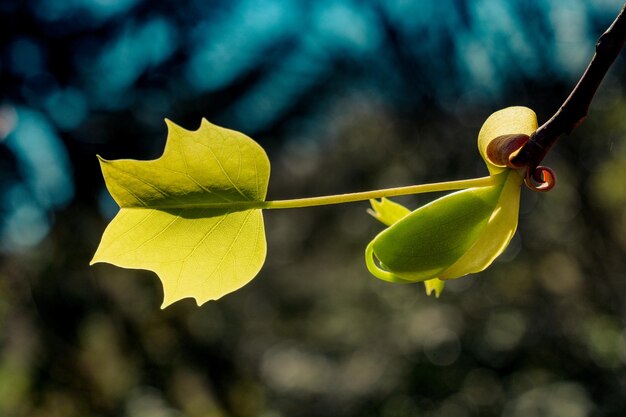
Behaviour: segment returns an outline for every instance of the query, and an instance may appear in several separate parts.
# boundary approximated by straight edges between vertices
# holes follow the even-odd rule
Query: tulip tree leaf
[[[484,270],[507,247],[517,227],[522,171],[495,164],[487,158],[487,150],[494,139],[509,135],[529,135],[537,128],[536,117],[532,110],[522,107],[510,107],[490,115],[479,133],[478,148],[490,172],[489,177],[340,195],[265,202],[271,164],[262,148],[245,134],[212,125],[204,119],[197,131],[188,131],[166,120],[169,131],[164,153],[159,159],[148,161],[99,159],[107,187],[121,209],[106,229],[91,263],[107,262],[121,267],[152,270],[160,277],[164,290],[163,308],[186,297],[194,298],[199,305],[211,299],[217,299],[247,284],[258,273],[264,262],[267,248],[261,209],[303,207],[359,201],[373,196],[398,195],[409,190],[414,193],[462,189],[412,211],[387,199],[372,200],[370,214],[388,227],[372,240],[366,249],[366,265],[372,274],[386,281],[402,283],[424,281],[427,293],[441,294],[445,280]]]
[[[371,199],[370,201],[372,208],[368,209],[368,213],[385,225],[390,226],[411,213],[409,209],[386,198],[383,198],[379,200]]]
[[[512,134],[522,134],[531,135],[537,128],[537,121],[535,112],[527,107],[519,106],[513,106],[492,113],[482,126],[478,136],[478,149],[489,170],[490,174],[494,175],[508,169],[503,166],[494,164],[487,156],[487,149],[491,141],[500,136]]]
[[[379,278],[390,280],[421,281],[441,276],[447,268],[452,265],[467,252],[482,233],[491,214],[497,205],[501,187],[482,187],[452,193],[421,207],[379,234],[370,245],[370,252],[380,261],[382,270],[377,271]],[[368,262],[372,272],[371,264],[373,260],[370,255]]]
[[[122,267],[152,270],[160,277],[164,291],[163,307],[183,298],[193,297],[199,305],[211,299],[216,299],[245,285],[257,274],[264,262],[266,254],[266,244],[263,220],[260,205],[265,199],[269,178],[270,166],[268,158],[262,148],[250,138],[238,132],[222,128],[203,120],[198,131],[188,131],[168,121],[168,137],[163,156],[153,161],[121,160],[110,161],[99,159],[108,190],[120,207],[120,211],[107,227],[91,263],[106,262]]]
[[[379,201],[374,199],[370,201],[372,208],[368,210],[368,213],[385,225],[390,226],[399,221],[411,213],[409,209],[386,198],[383,198]],[[443,281],[438,278],[432,278],[424,282],[427,295],[431,295],[434,291],[436,297],[439,297],[445,285],[444,281]],[[396,276],[396,282],[400,282],[404,281],[401,278]],[[414,281],[405,281],[405,282],[409,283]]]
[[[438,294],[442,288],[442,284],[434,279],[447,280],[484,270],[505,250],[517,228],[521,186],[523,179],[521,171],[496,165],[486,158],[486,150],[492,140],[503,135],[514,134],[531,135],[537,128],[536,114],[526,107],[509,107],[491,115],[484,124],[479,134],[478,147],[494,181],[493,185],[462,190],[440,198],[410,213],[403,211],[394,203],[383,201],[372,203],[374,217],[390,226],[373,239],[366,249],[366,264],[371,273],[380,279],[392,282],[427,282],[427,292],[434,291]],[[389,221],[395,217],[397,221]]]

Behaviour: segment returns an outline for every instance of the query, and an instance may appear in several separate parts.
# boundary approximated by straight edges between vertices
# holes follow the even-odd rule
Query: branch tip
[[[548,168],[539,165],[562,134],[569,134],[581,124],[586,117],[592,100],[600,84],[626,42],[626,3],[616,18],[610,26],[598,39],[595,46],[595,53],[585,71],[571,93],[552,117],[532,134],[529,139],[516,154],[512,154],[510,162],[516,167],[528,167],[526,184],[532,189],[539,191],[548,191],[554,184],[555,177],[553,171]],[[548,188],[542,185],[552,182],[552,186]],[[535,182],[541,183],[536,187]]]

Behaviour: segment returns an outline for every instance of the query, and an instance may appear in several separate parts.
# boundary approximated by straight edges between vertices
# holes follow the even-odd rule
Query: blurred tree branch
[[[590,104],[600,84],[626,42],[626,3],[611,25],[599,38],[595,47],[595,53],[582,76],[570,94],[555,114],[532,134],[529,140],[517,154],[511,158],[511,163],[516,167],[528,166],[527,180],[533,178],[538,181],[542,181],[541,176],[536,174],[537,168],[548,152],[562,134],[570,134],[576,127],[582,123],[587,115]]]

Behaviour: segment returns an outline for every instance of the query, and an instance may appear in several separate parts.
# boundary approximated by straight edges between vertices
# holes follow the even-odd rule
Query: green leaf
[[[377,277],[388,280],[421,281],[439,277],[468,251],[480,238],[492,214],[498,205],[504,181],[508,175],[501,175],[499,186],[475,188],[452,193],[423,206],[379,234],[367,247],[370,254],[367,259],[370,270]],[[381,263],[381,268],[374,266],[372,255]]]
[[[263,149],[251,139],[241,133],[216,126],[203,119],[198,131],[188,131],[166,120],[169,132],[164,152],[160,158],[150,161],[122,160],[110,161],[99,159],[108,190],[122,209],[106,228],[101,242],[91,263],[104,262],[127,268],[147,269],[156,272],[162,282],[164,290],[163,307],[186,297],[193,297],[198,305],[236,290],[250,281],[262,267],[266,254],[266,244],[262,214],[260,207],[265,198],[269,179],[270,163]]]
[[[455,278],[471,273],[479,272],[488,266],[507,246],[516,228],[520,189],[522,178],[517,171],[508,170],[497,176],[498,182],[495,186],[468,189],[450,194],[421,207],[383,231],[371,242],[366,251],[366,260],[368,268],[372,274],[381,279],[393,282],[414,282],[428,280],[435,278],[446,279]],[[376,259],[381,266],[376,265]]]
[[[509,243],[517,227],[520,195],[524,172],[496,165],[486,157],[486,150],[490,142],[500,136],[510,134],[532,134],[537,127],[536,117],[532,110],[522,107],[511,107],[497,112],[490,116],[481,129],[478,142],[479,149],[494,180],[493,185],[462,190],[440,198],[406,215],[399,216],[399,221],[387,223],[400,210],[382,201],[373,206],[376,218],[391,226],[375,237],[366,249],[366,264],[371,273],[378,278],[392,282],[407,282],[428,281],[427,292],[439,293],[443,286],[437,279],[443,280],[455,278],[484,270],[502,253]]]
[[[486,219],[482,219],[482,229],[480,233],[472,243],[471,247],[454,263],[441,273],[438,277],[444,280],[460,277],[467,274],[479,272],[487,268],[507,247],[517,228],[519,211],[521,188],[523,177],[519,171],[513,170],[507,170],[500,175],[506,178],[499,189],[497,186],[485,188],[492,188],[490,194],[497,198]]]
[[[409,209],[384,197],[379,201],[374,199],[370,200],[372,209],[368,209],[368,213],[381,222],[389,227],[411,213]],[[430,295],[434,292],[437,298],[439,297],[446,283],[438,278],[434,278],[429,280],[424,281],[426,293]],[[404,281],[399,277],[395,277],[397,282],[404,282],[409,283],[414,281]]]
[[[429,280],[424,281],[425,288],[426,294],[430,296],[433,292],[435,294],[436,298],[439,298],[445,286],[445,281],[442,280],[438,278],[434,278]]]
[[[409,214],[410,214],[410,210],[405,207],[386,198],[381,198],[380,201],[374,199],[370,200],[371,207],[367,212],[385,225],[390,226]]]

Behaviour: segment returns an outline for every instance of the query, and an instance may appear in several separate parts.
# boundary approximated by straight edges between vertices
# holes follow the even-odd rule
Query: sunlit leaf
[[[368,213],[385,225],[390,226],[411,213],[409,209],[386,198],[383,198],[379,200],[372,199],[370,202],[372,208],[368,209]]]
[[[440,296],[445,286],[445,281],[442,280],[438,278],[434,278],[429,280],[424,281],[425,288],[426,294],[430,296],[434,293],[437,298]]]
[[[245,285],[258,273],[265,259],[266,243],[261,208],[293,208],[319,204],[320,200],[326,204],[353,201],[363,193],[344,195],[265,202],[270,166],[267,156],[260,146],[243,134],[215,126],[204,120],[197,131],[187,131],[168,121],[169,133],[163,156],[153,161],[118,160],[114,161],[100,160],[107,187],[121,210],[106,229],[92,262],[108,262],[122,267],[152,270],[158,274],[164,289],[164,306],[186,297],[195,298],[198,304],[220,297]],[[445,280],[485,269],[506,247],[517,227],[521,173],[486,160],[491,174],[489,181],[476,180],[485,186],[466,189],[441,198],[412,212],[388,199],[372,200],[371,215],[390,227],[378,235],[367,247],[367,266],[376,277],[393,282],[426,281],[426,292],[440,295]],[[515,133],[530,134],[536,127],[534,112],[517,107],[497,112],[487,120],[479,136],[479,148],[482,156],[494,137]],[[445,184],[430,187],[416,186],[415,190],[437,190]]]
[[[411,213],[409,209],[386,198],[382,198],[381,200],[369,200],[373,208],[368,210],[368,213],[389,227]],[[435,297],[439,297],[446,283],[438,278],[434,278],[429,280],[424,281],[426,293],[430,296],[434,291]],[[396,277],[396,282],[414,282],[412,281],[405,281],[398,277]]]
[[[373,239],[366,249],[366,264],[371,273],[381,279],[392,282],[413,282],[430,280],[438,278],[442,280],[455,278],[484,270],[504,251],[515,232],[518,219],[520,188],[523,181],[522,172],[497,165],[486,158],[486,150],[491,140],[503,135],[516,134],[530,135],[537,127],[536,117],[532,110],[521,107],[512,107],[497,112],[490,116],[481,129],[478,142],[479,149],[495,182],[491,186],[467,189],[450,194],[421,207],[409,214],[403,214],[400,219]],[[385,223],[392,210],[385,210],[384,201],[373,206],[375,211],[381,211],[374,216]],[[440,290],[438,281],[431,281],[427,287],[427,292]]]
[[[537,128],[537,121],[535,112],[527,107],[518,106],[514,106],[497,111],[490,115],[481,128],[478,138],[478,145],[479,151],[488,168],[491,175],[499,173],[507,169],[504,165],[497,164],[490,160],[487,155],[487,149],[491,141],[499,137],[507,135],[522,134],[531,135]]]
[[[169,131],[164,153],[160,158],[150,161],[122,160],[108,161],[100,158],[102,171],[109,191],[121,209],[105,231],[92,263],[105,262],[123,267],[152,270],[159,276],[164,288],[164,307],[185,297],[192,297],[200,304],[212,299],[216,299],[245,285],[257,274],[264,262],[266,251],[266,244],[262,214],[259,208],[248,208],[247,204],[264,201],[269,179],[270,163],[263,149],[251,139],[241,133],[215,126],[204,119],[198,131],[189,131],[167,121]]]

